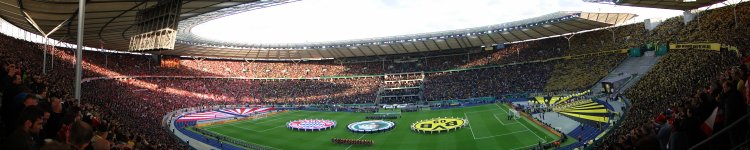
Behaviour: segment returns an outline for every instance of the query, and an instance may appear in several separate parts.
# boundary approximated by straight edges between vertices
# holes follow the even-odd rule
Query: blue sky
[[[263,43],[267,44],[320,42],[371,38],[459,29],[497,24],[529,18],[560,11],[578,11],[612,13],[634,13],[640,16],[634,20],[642,20],[648,18],[666,18],[682,14],[683,11],[609,5],[605,4],[587,3],[580,0],[425,0],[303,0],[303,1],[252,11],[214,20],[197,26],[192,29],[193,33],[209,39],[250,43]]]

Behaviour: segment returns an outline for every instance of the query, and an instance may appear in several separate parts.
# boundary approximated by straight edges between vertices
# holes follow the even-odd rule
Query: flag
[[[716,107],[712,112],[712,113],[704,122],[701,127],[701,129],[705,135],[710,136],[712,135],[713,131],[714,123],[715,125],[717,117],[718,111],[718,107]]]

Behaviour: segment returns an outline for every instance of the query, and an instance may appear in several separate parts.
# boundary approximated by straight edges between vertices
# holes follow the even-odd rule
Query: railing
[[[748,142],[748,138],[749,140],[748,134],[750,122],[750,113],[745,115],[733,123],[727,126],[720,131],[713,134],[713,135],[697,144],[693,145],[689,150],[707,150],[722,149],[720,150],[729,149],[742,149],[742,147],[747,148]]]

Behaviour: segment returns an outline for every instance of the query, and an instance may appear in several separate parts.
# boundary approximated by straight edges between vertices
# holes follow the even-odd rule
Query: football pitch
[[[275,149],[338,149],[342,150],[353,149],[421,149],[435,150],[446,149],[505,149],[509,150],[528,149],[535,146],[541,141],[553,141],[559,139],[555,135],[523,117],[516,120],[507,120],[508,107],[497,103],[477,106],[438,110],[430,110],[415,112],[405,112],[401,114],[401,118],[389,120],[396,123],[395,128],[389,131],[369,134],[352,132],[347,129],[347,125],[354,122],[365,121],[365,117],[374,115],[371,113],[333,112],[307,111],[288,111],[262,118],[202,127],[202,129],[242,141]],[[410,126],[417,121],[430,119],[439,117],[455,117],[467,119],[469,123],[464,127],[455,131],[429,134],[412,131]],[[327,119],[337,121],[337,126],[331,129],[322,131],[298,131],[287,128],[287,122],[301,119]],[[335,144],[331,142],[331,138],[340,138],[370,140],[375,141],[372,146]],[[574,142],[574,140],[568,140],[564,145]]]

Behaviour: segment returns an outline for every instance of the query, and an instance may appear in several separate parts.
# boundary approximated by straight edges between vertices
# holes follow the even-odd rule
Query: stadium
[[[635,0],[487,1],[292,0],[0,0],[0,57],[3,67],[1,72],[0,145],[4,150],[41,149],[190,149],[265,150],[288,149],[492,149],[505,150],[570,149],[750,150],[750,27],[750,4],[741,0]],[[320,18],[331,15],[345,18]]]

